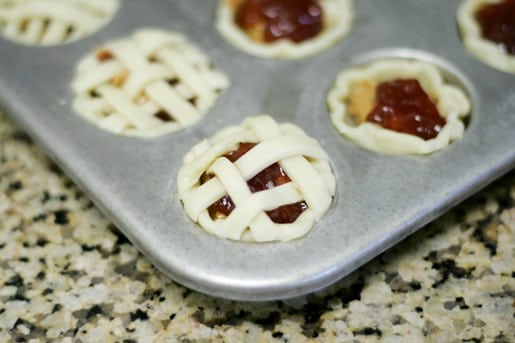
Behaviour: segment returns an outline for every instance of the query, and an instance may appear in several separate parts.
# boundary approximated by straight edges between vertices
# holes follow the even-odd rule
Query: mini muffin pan
[[[419,2],[408,0],[355,0],[355,20],[350,34],[341,42],[317,56],[295,61],[282,61],[252,57],[238,50],[219,36],[213,25],[216,2],[202,0],[176,1],[154,0],[151,4],[134,0],[124,0],[111,23],[90,37],[67,45],[47,48],[22,46],[0,39],[0,101],[10,116],[29,133],[127,236],[160,270],[181,284],[211,295],[240,300],[264,300],[293,298],[328,287],[383,251],[409,235],[463,199],[515,166],[515,76],[485,66],[466,51],[457,32],[455,16],[459,1],[438,0]],[[191,222],[183,211],[177,195],[176,178],[184,155],[196,143],[225,127],[262,113],[268,113],[280,122],[293,122],[319,141],[330,156],[337,181],[336,195],[328,213],[305,237],[286,243],[250,244],[225,240],[209,235]],[[215,65],[231,79],[231,86],[223,92],[214,108],[193,127],[171,134],[149,139],[113,135],[88,123],[73,112],[71,84],[77,63],[95,47],[109,40],[125,36],[142,27],[154,27],[184,33],[210,57]],[[442,151],[426,156],[388,156],[363,149],[338,134],[328,115],[326,95],[339,71],[375,59],[395,56],[427,60],[439,66],[448,79],[464,88],[472,101],[472,112],[465,136]]]

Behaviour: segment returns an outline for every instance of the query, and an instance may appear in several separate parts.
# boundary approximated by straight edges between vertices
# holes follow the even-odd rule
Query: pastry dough
[[[328,161],[328,157],[317,141],[309,137],[298,127],[289,123],[278,124],[270,116],[260,116],[247,119],[239,126],[228,127],[211,138],[196,145],[184,158],[184,164],[178,174],[178,193],[188,216],[208,232],[217,236],[234,240],[265,242],[270,241],[288,241],[305,235],[330,207],[335,189],[335,179]],[[280,164],[291,180],[289,183],[252,194],[246,182],[260,172],[276,162]],[[308,207],[292,224],[275,224],[265,212],[287,204],[295,203],[304,200]],[[229,195],[236,207],[225,219],[211,219],[207,208],[225,195]],[[237,149],[240,142],[258,143],[233,164],[222,155]],[[214,176],[203,184],[200,179],[205,173]]]
[[[32,45],[56,45],[72,41],[86,36],[96,31],[109,21],[117,10],[119,5],[119,0],[0,0],[0,29],[5,37],[17,42]]]
[[[465,127],[462,119],[467,116],[470,111],[470,103],[464,92],[458,87],[445,83],[440,73],[436,67],[426,62],[404,59],[391,59],[382,61],[377,61],[365,66],[361,66],[341,72],[337,78],[334,86],[330,91],[327,98],[331,120],[336,128],[345,136],[367,149],[389,154],[427,154],[444,148],[453,141],[463,136]],[[382,82],[405,78],[413,78],[418,80],[421,86],[436,105],[440,115],[445,118],[446,123],[435,138],[426,140],[413,135],[386,129],[375,123],[364,122],[356,126],[348,109],[349,94],[354,84],[364,81]]]
[[[179,34],[155,29],[141,29],[134,33],[131,37],[110,42],[84,58],[80,63],[72,86],[75,94],[74,107],[79,114],[100,127],[115,133],[140,136],[154,136],[175,131],[191,125],[201,119],[214,104],[220,92],[228,86],[229,82],[225,75],[213,68],[208,58],[198,49],[189,43],[185,37]]]
[[[484,5],[493,4],[501,2],[503,0],[464,0],[458,8],[457,16],[457,20],[465,47],[480,60],[493,67],[503,71],[515,74],[515,56],[508,53],[499,48],[497,43],[483,38],[481,32],[481,28],[475,17],[478,10]]]
[[[250,39],[246,33],[235,23],[234,16],[233,0],[219,0],[216,22],[216,27],[223,36],[234,45],[240,49],[252,55],[268,58],[273,58],[290,59],[301,58],[315,54],[326,49],[344,37],[350,30],[354,16],[353,11],[352,0],[319,0],[324,16],[324,27],[320,33],[314,38],[306,40],[300,43],[295,43],[289,40],[284,39],[268,43],[264,42],[260,43]]]

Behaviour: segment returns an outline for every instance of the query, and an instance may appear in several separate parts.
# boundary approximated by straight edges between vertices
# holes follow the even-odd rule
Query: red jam
[[[437,136],[441,129],[446,123],[445,119],[438,113],[436,106],[422,88],[417,80],[413,79],[398,79],[393,81],[383,82],[377,85],[376,90],[376,101],[375,106],[367,116],[366,121],[376,123],[387,129],[393,130],[399,132],[415,135],[426,140],[432,139]]]
[[[498,44],[503,50],[512,55],[515,55],[515,0],[505,0],[498,3],[481,6],[476,14],[476,18],[480,25],[483,37]]]
[[[264,25],[264,29],[263,38],[265,42],[271,42],[280,39],[288,39],[297,43],[316,36],[323,29],[323,18],[322,9],[316,0],[243,0],[236,10],[235,17],[236,22],[243,30],[248,31],[254,29],[260,25]]]
[[[276,187],[286,183],[291,182],[291,180],[278,163],[274,163],[250,179],[247,183],[252,193],[253,193]],[[300,202],[281,206],[273,210],[266,212],[272,221],[279,224],[289,223],[293,223],[307,207],[306,202]],[[208,209],[210,215],[213,219],[220,215],[227,216],[231,213],[235,206],[230,197],[227,195],[211,205]],[[237,150],[230,152],[223,156],[233,163],[257,144],[252,143],[240,143]]]

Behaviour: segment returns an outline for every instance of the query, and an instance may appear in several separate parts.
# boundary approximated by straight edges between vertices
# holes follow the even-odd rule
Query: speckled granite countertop
[[[179,341],[184,342],[265,342],[344,341],[361,342],[515,342],[515,172],[511,173],[405,241],[352,274],[329,294],[312,299],[302,306],[292,307],[281,302],[265,303],[245,303],[219,300],[189,290],[174,283],[157,271],[95,207],[81,191],[51,162],[33,144],[27,136],[0,114],[0,341],[129,342]]]

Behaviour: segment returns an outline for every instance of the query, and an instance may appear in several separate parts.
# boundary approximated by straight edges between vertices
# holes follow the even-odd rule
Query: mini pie
[[[322,25],[320,31],[315,36],[297,43],[290,39],[279,39],[272,42],[267,42],[263,41],[262,37],[257,37],[256,30],[247,32],[238,25],[235,18],[239,6],[244,2],[250,0],[219,0],[216,22],[216,27],[222,35],[235,46],[248,53],[257,56],[268,58],[275,58],[290,59],[301,58],[315,54],[329,47],[342,38],[349,32],[354,16],[353,11],[352,0],[313,0],[321,10]],[[305,20],[302,16],[298,21]],[[300,0],[287,0],[290,2]],[[280,23],[277,25],[284,25],[284,23]],[[276,3],[281,1],[275,0]]]
[[[185,37],[179,34],[155,29],[142,29],[137,31],[130,37],[110,42],[85,57],[78,66],[76,75],[72,85],[75,96],[73,105],[77,113],[102,128],[115,133],[138,136],[155,136],[179,130],[195,123],[203,117],[216,101],[220,92],[228,86],[229,82],[225,75],[214,69],[209,60],[199,49],[189,43]]]
[[[328,161],[328,157],[317,141],[309,137],[298,127],[290,123],[278,124],[271,117],[264,115],[246,119],[241,125],[228,127],[211,138],[196,145],[185,157],[177,179],[179,197],[188,216],[208,232],[223,238],[253,242],[288,241],[305,235],[311,228],[327,211],[331,204],[335,189],[335,179]],[[225,213],[220,214],[219,209],[227,205]]]
[[[0,0],[0,30],[4,36],[14,41],[31,45],[56,45],[72,41],[86,36],[96,31],[109,21],[117,10],[119,5],[119,0]]]
[[[509,53],[499,44],[493,41],[483,37],[481,26],[477,18],[478,11],[485,6],[492,5],[497,5],[502,3],[506,0],[464,0],[458,8],[457,17],[457,22],[461,32],[464,45],[472,54],[485,63],[497,69],[511,73],[515,73],[515,55]],[[513,40],[513,25],[512,28],[503,28],[507,35],[509,30],[512,30],[511,35]],[[512,20],[515,18],[515,14],[511,12]],[[513,0],[511,0],[512,4],[513,9]]]
[[[341,72],[338,76],[333,87],[330,91],[327,98],[331,120],[340,133],[367,149],[389,154],[428,154],[448,146],[452,141],[463,137],[465,127],[462,119],[467,116],[470,111],[470,103],[466,95],[460,88],[446,83],[438,69],[434,66],[426,62],[406,59],[388,59],[373,62],[367,65],[357,67]],[[424,104],[430,103],[444,123],[437,131],[433,131],[433,138],[422,138],[416,135],[385,128],[376,123],[365,120],[363,114],[367,115],[372,108],[377,109],[374,105],[376,85],[385,84],[390,85],[400,81],[409,81],[411,85],[418,82],[421,92],[425,92],[427,98]]]

